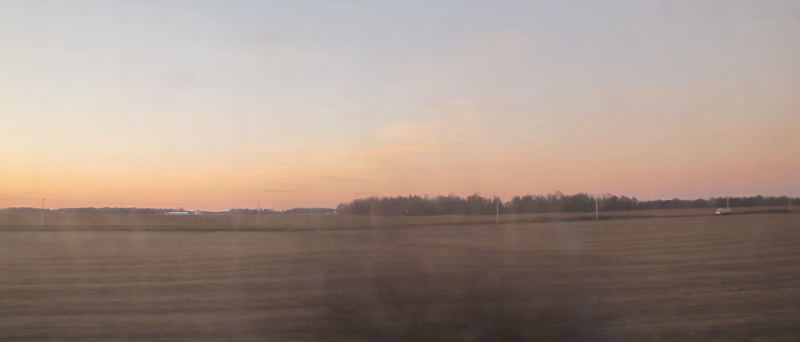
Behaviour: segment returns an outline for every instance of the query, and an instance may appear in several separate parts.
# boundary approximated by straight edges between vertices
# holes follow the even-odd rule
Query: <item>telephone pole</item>
[[[500,206],[500,202],[499,197],[495,197],[496,205],[496,224],[498,224],[499,226],[500,221],[499,216]]]
[[[259,226],[260,224],[260,201],[257,201],[257,205],[256,220],[256,226]]]
[[[598,221],[599,219],[599,208],[598,199],[599,198],[595,197],[595,221]]]
[[[41,201],[40,221],[40,228],[43,228],[44,226],[44,212],[45,200],[43,197]]]

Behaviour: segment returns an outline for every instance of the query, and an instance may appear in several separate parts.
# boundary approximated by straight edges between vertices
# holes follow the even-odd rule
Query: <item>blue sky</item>
[[[235,201],[274,200],[277,206],[332,205],[362,194],[457,193],[513,194],[580,191],[623,193],[647,198],[713,196],[722,192],[780,194],[800,186],[795,175],[800,169],[798,122],[800,69],[800,3],[793,1],[678,1],[366,2],[54,1],[16,2],[0,2],[0,191],[9,206],[44,196],[112,204],[184,203],[198,198],[211,207],[231,207]]]

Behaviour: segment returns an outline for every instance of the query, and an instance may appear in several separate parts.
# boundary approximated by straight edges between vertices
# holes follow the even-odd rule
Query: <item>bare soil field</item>
[[[174,229],[197,230],[281,230],[294,231],[332,229],[401,228],[435,225],[494,224],[496,219],[495,215],[448,215],[426,216],[371,216],[308,214],[264,214],[257,218],[255,214],[243,214],[226,212],[197,215],[175,216],[160,214],[114,214],[99,212],[89,213],[52,210],[45,212],[43,228],[40,212],[36,210],[21,212],[10,210],[0,210],[0,228],[20,229],[42,228],[46,230],[75,229],[131,230],[165,230]],[[612,211],[600,211],[599,220],[662,217],[714,216],[714,208],[688,208],[682,209]],[[500,222],[505,223],[521,223],[595,220],[595,212],[554,212],[550,213],[516,214],[500,214]],[[748,207],[732,208],[736,215],[763,213],[800,213],[797,207],[790,209],[786,206],[778,207]]]
[[[388,221],[368,229],[240,230],[112,229],[106,230],[67,225],[45,231],[16,226],[0,228],[0,340],[161,341],[173,340],[196,341],[548,341],[571,340],[594,341],[800,341],[800,216],[796,213],[755,213],[746,215],[666,217],[592,221],[521,222],[501,224],[441,222],[445,218],[414,218],[408,229],[392,229]],[[135,227],[121,223],[112,227]]]

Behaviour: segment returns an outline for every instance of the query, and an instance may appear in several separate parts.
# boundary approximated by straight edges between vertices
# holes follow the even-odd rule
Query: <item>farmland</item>
[[[10,230],[21,229],[28,231],[37,229],[50,231],[55,230],[186,230],[190,231],[207,230],[305,231],[309,230],[390,229],[437,225],[494,224],[496,219],[495,215],[448,215],[426,216],[384,216],[277,214],[268,214],[257,216],[253,213],[247,214],[223,212],[198,215],[172,216],[157,213],[149,214],[120,214],[101,211],[91,213],[70,211],[46,210],[42,216],[37,208],[0,210],[0,229]],[[641,218],[655,218],[701,216],[713,216],[713,208],[689,208],[681,209],[611,211],[600,211],[599,220]],[[551,212],[549,213],[515,214],[505,214],[500,216],[501,223],[533,223],[563,221],[583,221],[595,219],[595,212]],[[775,207],[746,207],[732,208],[736,214],[777,213],[799,212],[796,207],[777,206]]]
[[[684,340],[745,340],[794,341],[800,339],[800,221],[798,213],[753,213],[721,217],[709,216],[708,210],[657,212],[646,217],[609,213],[597,223],[584,214],[536,215],[505,217],[502,225],[493,224],[494,217],[429,217],[385,218],[322,216],[262,216],[258,226],[248,217],[139,217],[59,218],[48,212],[46,229],[38,228],[38,218],[7,218],[0,230],[0,340],[132,340],[367,341]]]

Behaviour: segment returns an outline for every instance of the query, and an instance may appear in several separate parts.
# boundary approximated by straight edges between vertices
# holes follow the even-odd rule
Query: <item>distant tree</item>
[[[635,197],[620,196],[607,194],[600,198],[581,193],[566,195],[559,191],[551,194],[516,196],[501,205],[501,213],[587,212],[594,211],[596,198],[604,211],[695,208],[724,207],[726,198],[717,198],[686,200],[680,199],[640,201]],[[495,213],[497,198],[484,197],[476,193],[464,198],[452,194],[431,198],[414,195],[382,198],[374,197],[353,200],[349,203],[343,203],[337,206],[336,212],[340,214],[394,216],[445,215],[490,215]],[[760,195],[752,197],[730,198],[730,206],[773,206],[788,205],[790,199],[786,197],[765,197]]]

